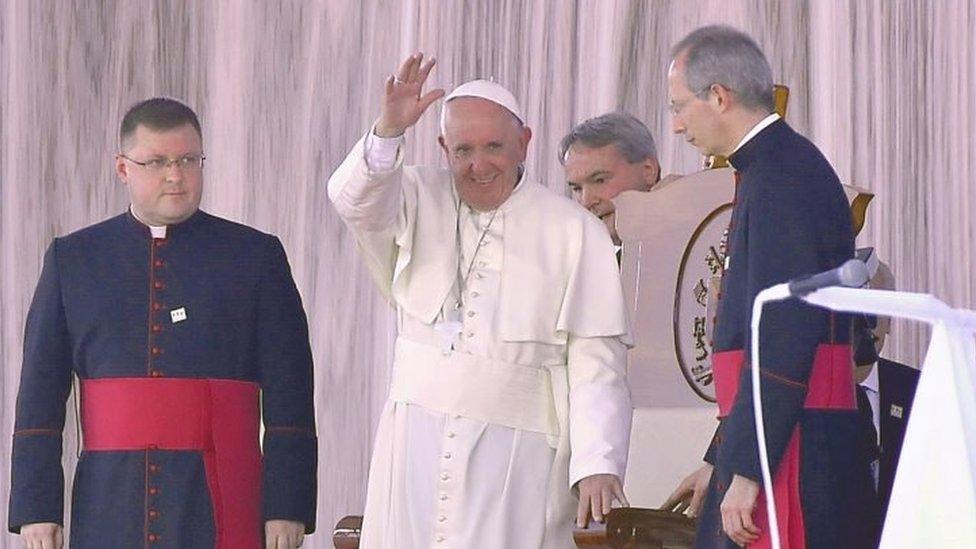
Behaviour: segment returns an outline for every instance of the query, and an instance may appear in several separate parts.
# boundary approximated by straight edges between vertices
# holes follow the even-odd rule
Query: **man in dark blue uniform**
[[[705,458],[707,464],[684,481],[666,505],[688,501],[701,506],[696,547],[770,546],[754,419],[749,355],[752,302],[761,290],[793,278],[832,269],[854,256],[852,218],[837,176],[817,148],[773,113],[771,68],[760,49],[749,37],[730,27],[714,26],[695,30],[673,49],[668,81],[674,131],[705,154],[727,156],[738,174],[729,239],[729,258],[721,292],[713,344],[713,368],[721,421]],[[870,546],[877,518],[869,470],[859,450],[862,425],[856,409],[848,318],[791,300],[767,305],[761,333],[761,372],[766,434],[782,547],[854,548]]]
[[[71,530],[71,547],[261,548],[294,548],[315,528],[316,442],[312,397],[312,363],[306,317],[282,246],[278,238],[200,211],[204,159],[200,126],[194,111],[174,100],[155,97],[133,106],[122,121],[116,169],[130,196],[131,208],[123,214],[55,240],[48,249],[26,324],[23,363],[14,433],[9,529],[22,535],[29,548],[54,548],[62,545],[64,479],[61,464],[65,404],[74,374],[80,379],[84,449],[74,479]],[[264,425],[263,455],[258,433],[262,417]]]

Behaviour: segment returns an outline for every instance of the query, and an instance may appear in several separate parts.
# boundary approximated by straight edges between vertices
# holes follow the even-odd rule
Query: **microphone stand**
[[[760,382],[760,356],[759,329],[763,307],[766,303],[784,300],[792,297],[788,283],[781,283],[761,291],[754,300],[751,321],[751,372],[753,407],[764,492],[767,506],[767,513],[772,549],[780,549],[781,545],[771,471],[766,442]]]

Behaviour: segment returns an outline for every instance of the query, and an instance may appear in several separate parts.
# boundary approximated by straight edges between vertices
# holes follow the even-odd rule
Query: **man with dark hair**
[[[752,301],[761,290],[796,277],[833,269],[854,255],[852,219],[839,179],[817,148],[773,113],[771,68],[761,50],[746,34],[726,26],[709,26],[694,31],[674,47],[667,80],[674,131],[706,155],[725,155],[736,170],[737,189],[730,227],[729,257],[719,303],[713,345],[713,367],[720,422],[701,469],[684,480],[664,506],[689,505],[693,514],[701,508],[696,547],[768,546],[770,541],[754,417],[750,367],[760,367],[765,434],[782,547],[849,548],[870,547],[877,518],[868,467],[859,450],[862,434],[855,398],[850,344],[850,319],[792,300],[766,305],[760,342],[750,341]],[[748,364],[752,344],[761,345],[761,365]]]
[[[80,414],[84,446],[74,479],[71,530],[71,547],[295,548],[315,526],[316,441],[312,396],[312,363],[306,319],[282,244],[276,237],[200,211],[204,158],[199,121],[191,109],[173,99],[153,98],[133,106],[123,119],[115,170],[128,191],[132,206],[123,214],[57,239],[49,246],[27,320],[13,447],[9,530],[22,535],[28,548],[61,548],[63,511],[62,429],[73,374],[80,379]],[[264,424],[263,457],[258,431],[262,418]]]
[[[120,126],[119,141],[122,150],[127,150],[133,145],[131,141],[140,125],[155,130],[162,130],[171,129],[185,125],[191,126],[196,132],[198,136],[202,136],[202,129],[195,112],[187,106],[177,101],[163,97],[155,97],[140,102],[132,106],[124,116]]]
[[[604,221],[615,244],[621,244],[615,225],[615,208],[612,199],[627,190],[648,191],[660,180],[660,170],[654,140],[646,126],[632,115],[620,112],[613,112],[586,120],[573,128],[562,140],[559,147],[559,160],[564,165],[567,183],[576,201]]]

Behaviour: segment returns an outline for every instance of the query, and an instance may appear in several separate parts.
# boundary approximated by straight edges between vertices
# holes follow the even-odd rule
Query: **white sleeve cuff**
[[[375,134],[375,125],[368,133],[364,144],[366,164],[370,171],[380,173],[392,171],[396,166],[399,151],[404,139],[403,135],[395,137],[389,138],[380,137]]]

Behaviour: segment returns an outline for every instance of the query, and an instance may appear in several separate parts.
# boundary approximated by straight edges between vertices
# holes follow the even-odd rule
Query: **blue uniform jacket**
[[[743,349],[748,363],[752,306],[756,294],[767,287],[838,266],[854,255],[852,217],[837,175],[816,147],[780,119],[762,130],[729,158],[740,177],[729,239],[729,267],[724,276],[713,341],[714,353]],[[766,305],[761,327],[762,393],[770,464],[775,471],[797,426],[800,434],[800,479],[806,548],[868,547],[877,519],[869,468],[859,456],[861,426],[856,408],[849,410],[805,409],[806,387],[818,345],[850,343],[850,319],[792,300]],[[735,473],[762,483],[754,422],[751,375],[749,367],[742,369],[737,395],[728,417],[722,419],[705,458],[716,467],[700,517],[696,547],[736,547],[723,533],[719,505]]]
[[[316,508],[316,440],[313,408],[312,363],[306,318],[281,242],[274,236],[199,211],[180,224],[169,226],[166,239],[153,239],[148,228],[127,213],[54,240],[47,251],[26,324],[23,368],[17,402],[13,448],[9,530],[16,533],[24,523],[63,522],[62,432],[72,373],[80,378],[147,377],[213,378],[256,382],[261,388],[264,426],[263,510],[265,520],[282,519],[304,522],[307,533],[314,531]],[[201,456],[195,451],[144,450],[84,452],[73,480],[72,547],[140,547],[145,544],[148,519],[152,518],[160,547],[213,547],[214,540],[213,514]],[[156,494],[147,496],[147,464],[151,459]],[[155,515],[147,519],[150,504]]]

